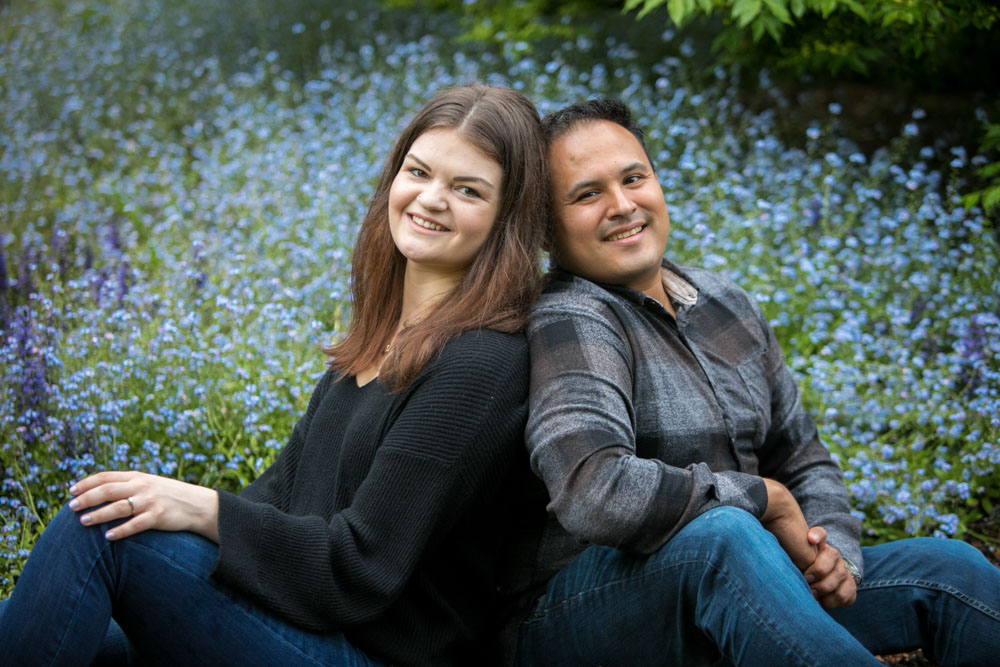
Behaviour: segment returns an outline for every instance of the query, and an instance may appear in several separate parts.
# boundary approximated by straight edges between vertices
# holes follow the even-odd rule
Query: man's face
[[[664,253],[669,232],[669,221],[662,192],[647,156],[636,138],[622,126],[608,121],[581,122],[554,141],[549,148],[549,167],[555,217],[555,240],[553,254],[564,269],[595,282],[627,286],[649,294],[660,286],[660,263]]]

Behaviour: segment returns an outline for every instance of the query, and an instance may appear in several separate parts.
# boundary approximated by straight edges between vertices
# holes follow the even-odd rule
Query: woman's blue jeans
[[[524,667],[552,667],[692,665],[878,665],[872,654],[895,653],[920,647],[937,665],[1000,665],[1000,572],[969,544],[954,540],[911,539],[864,549],[865,576],[854,605],[827,613],[813,598],[804,579],[773,538],[751,514],[732,508],[717,508],[694,520],[657,552],[647,557],[631,556],[608,547],[590,547],[556,575],[520,630],[517,662]]]
[[[210,575],[219,548],[213,543],[190,533],[149,531],[111,543],[102,536],[111,525],[83,527],[74,512],[64,507],[46,529],[33,550],[9,600],[0,605],[0,662],[11,665],[87,665],[93,661],[137,660],[143,664],[186,665],[324,665],[367,666],[378,665],[339,634],[315,634],[300,629],[267,612],[242,595],[215,582]],[[118,628],[128,637],[127,646]]]

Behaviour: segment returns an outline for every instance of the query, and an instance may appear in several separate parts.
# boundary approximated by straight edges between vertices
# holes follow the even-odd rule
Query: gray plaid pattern
[[[678,267],[664,260],[664,282],[677,313],[676,322],[656,301],[628,288],[599,285],[557,270],[551,274],[547,289],[534,308],[528,328],[532,364],[531,409],[526,434],[533,470],[543,479],[551,497],[548,509],[578,542],[546,531],[539,553],[564,564],[572,554],[554,551],[581,550],[589,543],[611,546],[646,555],[658,549],[689,521],[716,506],[734,506],[760,517],[767,506],[763,476],[783,482],[798,500],[810,525],[822,525],[828,532],[828,542],[854,563],[860,564],[860,522],[851,515],[842,476],[801,403],[798,387],[785,365],[782,352],[756,303],[730,281],[704,270]]]

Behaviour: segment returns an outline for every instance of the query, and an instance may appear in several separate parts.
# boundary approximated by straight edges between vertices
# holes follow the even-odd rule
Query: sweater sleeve
[[[860,543],[861,522],[851,514],[848,494],[841,471],[825,446],[821,443],[815,423],[802,404],[799,387],[787,368],[781,348],[760,311],[754,302],[762,326],[766,331],[768,343],[764,358],[765,370],[771,385],[771,422],[759,454],[761,476],[774,478],[786,486],[799,504],[809,526],[821,526],[828,532],[827,542],[861,570],[863,566]]]
[[[291,516],[272,506],[225,494],[220,499],[220,551],[214,572],[219,579],[243,591],[267,607],[309,631],[328,632],[378,617],[397,599],[424,555],[447,536],[463,512],[497,485],[522,445],[527,387],[527,354],[523,337],[473,331],[452,342],[395,400],[390,422],[367,475],[348,507],[326,520],[318,516]]]
[[[656,459],[637,456],[633,396],[634,361],[623,324],[600,299],[575,292],[572,298],[544,298],[533,311],[528,331],[532,363],[530,409],[526,440],[533,469],[543,480],[551,498],[549,508],[566,530],[578,539],[635,553],[649,554],[657,550],[688,522],[716,506],[735,506],[759,516],[765,507],[763,482],[755,476],[737,472],[714,472],[701,462],[680,468]]]

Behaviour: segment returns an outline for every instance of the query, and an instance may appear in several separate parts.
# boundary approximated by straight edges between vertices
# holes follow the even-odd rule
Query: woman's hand
[[[145,530],[180,531],[194,532],[218,543],[218,494],[214,490],[168,478],[132,471],[106,471],[89,476],[70,487],[70,494],[75,497],[69,503],[70,508],[80,514],[81,523],[92,526],[131,516],[130,520],[105,533],[108,540],[121,539]],[[95,507],[99,508],[88,512],[84,511]]]

